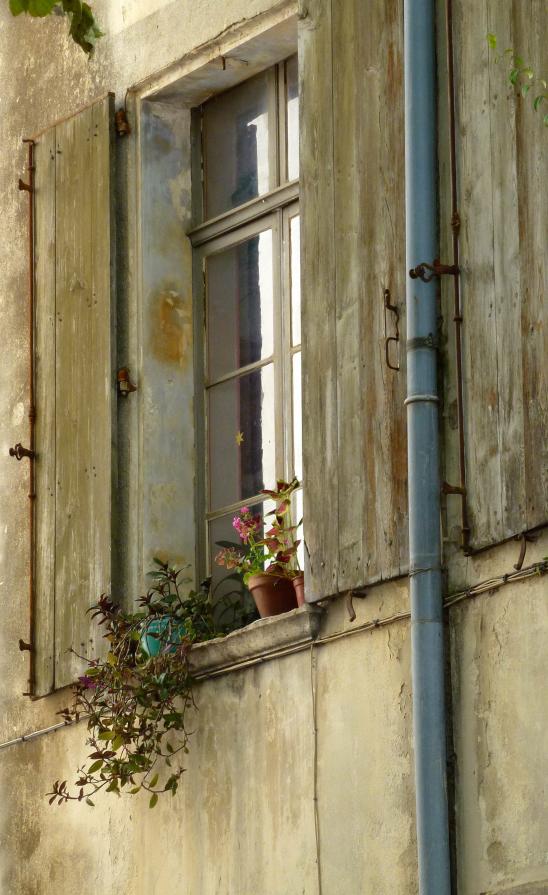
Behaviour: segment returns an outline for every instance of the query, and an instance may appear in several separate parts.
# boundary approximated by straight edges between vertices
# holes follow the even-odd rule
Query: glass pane
[[[292,369],[293,383],[293,438],[294,460],[294,475],[302,482],[302,415],[301,356],[300,351],[293,356],[293,365]]]
[[[273,280],[272,231],[267,230],[242,243],[207,259],[207,322],[208,344],[208,374],[211,381],[248,364],[269,356],[273,353]]]
[[[301,488],[295,492],[293,500],[294,512],[294,524],[301,523],[297,531],[297,539],[301,542],[298,547],[297,554],[300,570],[304,571],[305,567],[304,535],[302,522],[303,518],[303,492]]]
[[[295,55],[286,61],[286,93],[287,115],[287,164],[288,180],[293,180],[299,178],[299,109],[298,86],[298,69],[297,56]]]
[[[290,261],[291,291],[291,313],[292,345],[298,345],[301,341],[301,301],[300,258],[300,219],[298,215],[290,219]]]
[[[271,158],[270,143],[274,140],[275,124],[271,111],[273,92],[272,71],[257,76],[207,102],[203,108],[203,120],[205,196],[205,217],[211,218],[267,192],[275,186],[275,173]]]
[[[257,494],[275,480],[275,434],[274,367],[270,364],[260,369],[212,387],[208,391],[210,509],[215,510]]]

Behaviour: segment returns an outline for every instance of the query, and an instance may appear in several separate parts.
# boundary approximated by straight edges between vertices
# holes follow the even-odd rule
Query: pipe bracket
[[[434,277],[440,277],[443,275],[457,275],[461,272],[459,266],[455,264],[450,265],[441,263],[439,259],[435,259],[431,264],[424,262],[421,263],[409,271],[409,275],[411,279],[419,279],[428,284]]]

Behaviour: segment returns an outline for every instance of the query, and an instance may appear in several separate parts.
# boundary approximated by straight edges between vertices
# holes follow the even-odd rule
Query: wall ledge
[[[318,637],[323,610],[315,606],[305,605],[281,615],[260,619],[241,629],[219,638],[196,645],[192,648],[189,661],[191,673],[198,679],[236,670],[244,664],[252,664],[282,655],[311,643]]]
[[[544,879],[543,881],[531,882],[509,888],[499,889],[495,889],[480,893],[480,895],[545,895],[548,891],[548,879]]]

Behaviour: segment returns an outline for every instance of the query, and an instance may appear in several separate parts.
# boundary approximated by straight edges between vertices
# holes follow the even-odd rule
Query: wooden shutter
[[[400,347],[401,371],[389,370],[385,360],[384,289],[390,289],[391,302],[399,307],[399,333],[405,334],[404,306],[405,284],[403,33],[403,3],[399,0],[364,5],[363,0],[310,0],[300,26],[300,63],[303,341],[303,462],[305,537],[310,563],[306,599],[313,600],[403,573],[407,560],[407,517],[405,379],[404,340]],[[388,317],[389,335],[394,335],[394,319]]]
[[[35,353],[36,403],[36,539],[34,629],[35,669],[34,694],[41,695],[71,683],[83,665],[69,650],[92,656],[99,639],[86,611],[110,587],[115,391],[113,360],[114,337],[113,250],[114,237],[112,155],[113,96],[108,96],[35,138],[35,227],[36,327]]]
[[[461,227],[465,424],[467,485],[472,547],[484,547],[548,521],[548,332],[546,284],[546,259],[548,255],[548,160],[546,130],[542,125],[543,105],[535,115],[532,106],[533,88],[526,99],[508,85],[508,61],[495,62],[495,55],[488,49],[485,34],[496,33],[500,48],[512,47],[544,77],[548,66],[545,35],[531,24],[544,18],[545,4],[540,0],[525,4],[493,4],[483,0],[458,0],[454,13],[457,80],[457,146]]]

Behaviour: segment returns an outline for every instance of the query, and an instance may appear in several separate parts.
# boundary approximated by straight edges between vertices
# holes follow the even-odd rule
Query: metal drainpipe
[[[447,796],[444,687],[444,647],[441,568],[440,499],[440,467],[438,421],[437,356],[437,276],[427,282],[409,277],[407,281],[407,369],[408,469],[413,706],[417,837],[420,895],[451,895]],[[434,0],[405,0],[404,26],[405,36],[405,153],[406,195],[406,254],[408,271],[437,257],[437,158],[435,17]]]

